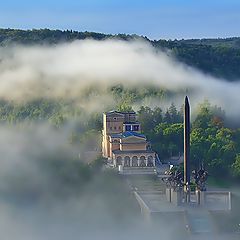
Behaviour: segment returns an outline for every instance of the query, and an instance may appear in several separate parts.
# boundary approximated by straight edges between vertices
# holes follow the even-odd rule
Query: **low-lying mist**
[[[172,239],[176,233],[174,229],[167,227],[168,223],[162,223],[160,232],[157,223],[150,223],[144,220],[140,213],[140,210],[125,180],[121,178],[114,172],[110,170],[102,171],[98,160],[87,164],[78,156],[79,148],[67,142],[66,128],[56,129],[47,125],[36,124],[28,127],[13,126],[1,128],[0,143],[1,166],[0,173],[0,226],[2,238],[12,240],[33,240],[51,239],[55,240],[76,239],[130,239],[135,238],[144,239],[148,237],[155,238],[160,234],[166,239]]]
[[[97,160],[92,162],[86,159],[86,151],[100,153],[100,132],[96,130],[91,131],[91,125],[88,116],[116,107],[119,101],[108,90],[114,86],[121,85],[127,88],[145,89],[147,87],[168,92],[166,96],[137,99],[132,106],[137,109],[140,105],[158,106],[163,107],[173,101],[179,108],[182,104],[184,95],[188,92],[193,107],[205,99],[223,108],[228,116],[233,119],[240,117],[240,113],[238,109],[240,82],[231,83],[226,80],[213,78],[178,62],[168,54],[158,51],[146,42],[129,42],[113,40],[100,41],[86,40],[49,46],[12,46],[0,48],[0,99],[7,103],[19,106],[38,99],[49,99],[60,103],[65,102],[84,112],[80,114],[69,114],[73,117],[62,123],[61,127],[55,127],[44,121],[24,121],[19,124],[5,124],[0,127],[0,227],[2,239],[16,240],[63,239],[142,239],[150,238],[171,239],[179,235],[175,231],[173,226],[156,224],[151,227],[141,217],[137,204],[124,180],[120,179],[114,172],[107,170],[103,171]],[[54,119],[61,121],[64,115]],[[78,122],[84,122],[83,126]]]
[[[120,84],[129,87],[144,87],[147,85],[151,85],[156,88],[161,88],[172,92],[171,99],[163,99],[166,101],[174,102],[180,106],[182,102],[182,97],[187,91],[191,98],[192,107],[207,98],[212,104],[216,104],[226,110],[226,114],[232,117],[239,117],[238,107],[236,103],[240,101],[238,92],[240,88],[240,82],[231,83],[223,79],[218,79],[200,72],[196,70],[178,62],[168,54],[158,51],[149,44],[145,42],[135,41],[130,42],[113,40],[100,41],[88,40],[74,42],[48,46],[18,46],[4,47],[0,48],[0,98],[19,102],[42,98],[69,99],[77,101],[80,106],[92,111],[100,110],[107,106],[110,108],[115,100],[108,93],[107,89],[113,85]],[[155,101],[152,104],[158,105],[160,103]],[[87,95],[90,88],[91,94]],[[91,90],[95,87],[95,91]],[[180,95],[173,94],[180,93]]]
[[[1,166],[0,175],[0,208],[1,212],[0,221],[1,236],[5,239],[15,240],[16,239],[24,239],[28,240],[33,239],[99,239],[100,236],[111,239],[113,232],[121,232],[118,226],[128,228],[128,224],[137,221],[141,224],[141,220],[137,218],[138,214],[138,209],[126,185],[113,173],[108,171],[103,173],[97,163],[86,164],[84,160],[78,156],[81,148],[68,142],[66,128],[56,129],[47,125],[41,125],[37,124],[30,127],[25,126],[20,128],[16,126],[0,128],[0,153],[1,157],[0,162]],[[131,226],[135,227],[136,222]]]

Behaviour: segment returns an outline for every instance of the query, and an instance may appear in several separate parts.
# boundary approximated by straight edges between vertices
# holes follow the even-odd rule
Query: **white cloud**
[[[21,101],[41,97],[54,98],[81,99],[83,105],[86,104],[83,97],[83,92],[89,87],[94,85],[104,93],[108,86],[117,83],[122,83],[128,86],[136,86],[143,85],[147,83],[173,91],[182,91],[183,93],[188,89],[191,96],[192,105],[206,98],[215,104],[218,104],[224,108],[228,114],[239,117],[238,104],[240,97],[238,93],[240,89],[240,82],[229,83],[225,80],[212,77],[186,66],[176,61],[162,52],[158,52],[146,42],[130,42],[111,40],[102,41],[86,40],[52,46],[34,46],[30,47],[18,46],[0,49],[1,62],[0,63],[0,97],[8,100]],[[90,105],[94,108],[94,103],[99,103],[96,96]],[[112,100],[108,98],[103,104],[106,104]],[[99,96],[100,102],[105,98]]]

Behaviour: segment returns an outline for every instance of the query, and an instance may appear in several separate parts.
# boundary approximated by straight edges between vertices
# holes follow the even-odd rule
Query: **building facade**
[[[109,162],[115,167],[121,166],[127,168],[155,168],[156,155],[155,152],[150,149],[145,135],[141,134],[141,125],[137,120],[137,116],[134,111],[126,112],[111,111],[103,114],[102,146],[102,151],[103,157],[108,158]]]

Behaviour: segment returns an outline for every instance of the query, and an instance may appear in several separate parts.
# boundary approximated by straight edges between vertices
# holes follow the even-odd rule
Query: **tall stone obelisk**
[[[188,98],[186,95],[185,99],[184,114],[184,190],[186,194],[186,202],[189,202],[190,200],[190,107]]]

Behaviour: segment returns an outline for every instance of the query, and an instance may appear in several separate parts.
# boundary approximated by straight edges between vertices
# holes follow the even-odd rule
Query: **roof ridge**
[[[145,138],[147,137],[143,134],[133,131],[126,131],[122,133],[122,136],[125,137],[135,136],[143,138]]]

